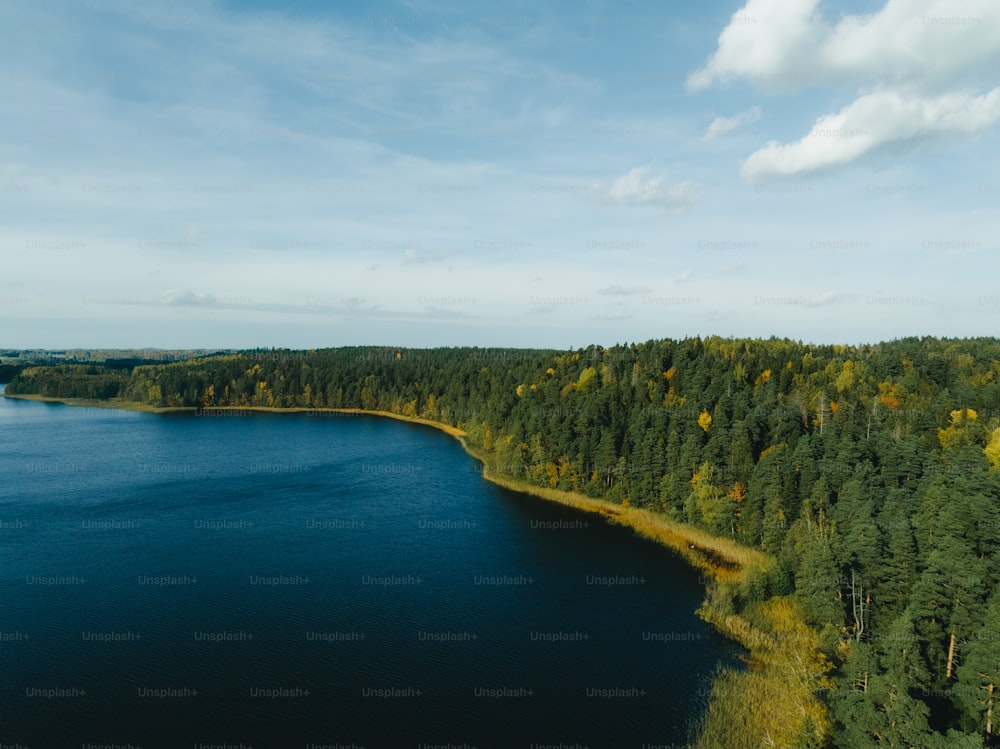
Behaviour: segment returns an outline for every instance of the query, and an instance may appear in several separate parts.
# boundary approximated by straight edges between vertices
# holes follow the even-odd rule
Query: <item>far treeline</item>
[[[424,350],[364,347],[308,351],[260,350],[124,369],[69,365],[27,369],[8,385],[7,393],[131,401],[161,407],[361,408],[429,419],[463,429],[471,446],[488,455],[494,470],[537,486],[568,490],[659,513],[763,551],[774,561],[765,574],[709,592],[716,620],[730,614],[760,624],[762,612],[779,604],[809,626],[819,652],[808,674],[788,673],[787,687],[773,699],[798,700],[792,681],[801,677],[824,708],[820,713],[791,705],[792,728],[765,717],[764,691],[739,685],[754,673],[722,673],[699,741],[706,746],[981,747],[993,740],[1000,665],[1000,340],[989,338],[952,340],[911,338],[860,347],[807,345],[787,340],[737,340],[712,337],[562,351],[462,348]]]

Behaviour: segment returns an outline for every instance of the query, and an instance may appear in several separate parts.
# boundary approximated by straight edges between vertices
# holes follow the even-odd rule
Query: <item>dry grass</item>
[[[294,409],[304,411],[345,413],[354,414],[376,415],[428,426],[438,429],[450,435],[460,439],[466,437],[466,432],[452,426],[443,423],[417,417],[412,417],[391,412],[349,408],[331,408],[327,409]],[[293,409],[266,409],[274,411],[288,411]]]
[[[775,637],[769,633],[756,627],[744,617],[731,613],[726,613],[706,604],[699,608],[697,612],[700,617],[731,639],[739,643],[751,653],[751,660],[759,663],[765,652],[771,652],[775,648],[777,641]]]
[[[829,665],[819,650],[819,637],[805,625],[796,605],[787,598],[773,598],[748,613],[757,625],[743,634],[757,642],[748,670],[743,672],[725,671],[715,681],[708,709],[702,721],[698,745],[702,749],[757,749],[763,746],[786,747],[823,747],[830,728],[826,709],[816,694],[830,686],[827,676]]]

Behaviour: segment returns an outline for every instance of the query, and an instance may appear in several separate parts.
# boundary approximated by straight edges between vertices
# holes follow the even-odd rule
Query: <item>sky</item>
[[[816,343],[864,343],[912,335],[975,336],[1000,333],[1000,4],[994,0],[764,0],[475,3],[462,0],[369,3],[187,0],[38,0],[0,3],[0,348],[315,348],[345,345],[579,347],[701,335],[783,337]]]

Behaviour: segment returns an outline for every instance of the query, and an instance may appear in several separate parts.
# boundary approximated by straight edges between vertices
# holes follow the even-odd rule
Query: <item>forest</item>
[[[574,492],[653,512],[758,550],[774,561],[766,575],[709,591],[715,611],[764,626],[761,612],[779,610],[804,623],[816,653],[807,683],[822,711],[805,710],[787,726],[763,725],[756,735],[733,717],[741,711],[765,711],[746,691],[754,673],[720,673],[702,736],[703,746],[992,747],[1000,654],[1000,339],[909,338],[868,345],[811,345],[785,339],[692,338],[566,350],[356,347],[304,351],[256,350],[125,368],[90,364],[25,368],[7,387],[7,393],[118,400],[162,407],[360,408],[428,419],[465,430],[469,443],[488,456],[494,471],[536,486]]]

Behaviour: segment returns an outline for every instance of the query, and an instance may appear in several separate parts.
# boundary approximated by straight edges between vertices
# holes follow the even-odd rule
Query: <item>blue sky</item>
[[[0,347],[321,347],[353,344],[542,346],[560,348],[692,335],[783,336],[814,342],[858,343],[911,335],[995,335],[1000,321],[1000,126],[1000,5],[993,0],[899,0],[831,3],[817,0],[737,0],[704,7],[688,3],[530,3],[406,2],[366,4],[189,1],[47,0],[0,5]]]

